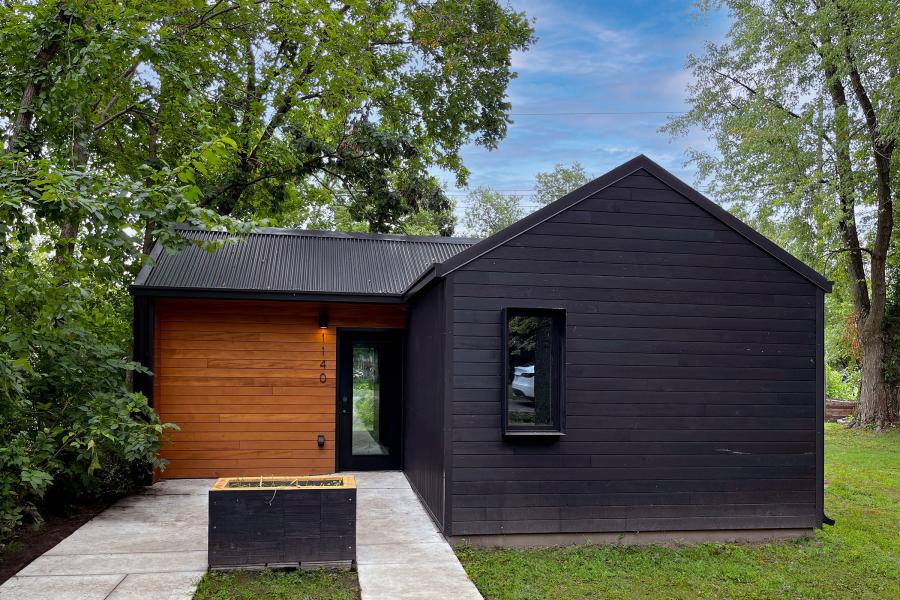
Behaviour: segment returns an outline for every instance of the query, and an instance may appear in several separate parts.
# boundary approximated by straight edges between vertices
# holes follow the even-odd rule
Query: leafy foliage
[[[525,212],[521,206],[521,197],[517,195],[506,195],[486,187],[477,187],[467,195],[467,205],[462,223],[469,233],[478,237],[487,237],[509,226],[525,216]]]
[[[588,182],[591,178],[580,163],[576,161],[570,165],[556,164],[550,172],[540,172],[535,175],[535,186],[534,199],[536,203],[545,206],[555,201]]]

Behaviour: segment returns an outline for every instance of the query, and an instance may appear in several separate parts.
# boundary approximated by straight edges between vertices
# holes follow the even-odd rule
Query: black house
[[[132,289],[136,304],[136,342],[154,376],[141,382],[163,419],[182,426],[162,454],[172,462],[162,477],[295,474],[367,469],[402,469],[445,536],[476,544],[507,545],[631,539],[760,539],[804,535],[823,521],[824,299],[831,282],[641,155],[486,240],[264,230],[211,256],[192,247],[172,257],[156,251],[156,263],[142,272]],[[185,236],[205,239],[219,234],[186,230]]]

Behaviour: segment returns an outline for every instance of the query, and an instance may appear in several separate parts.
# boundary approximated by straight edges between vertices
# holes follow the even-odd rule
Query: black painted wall
[[[443,282],[438,282],[416,296],[409,305],[407,327],[405,382],[404,430],[404,470],[411,484],[425,504],[438,524],[444,522],[444,382],[443,323]]]
[[[821,496],[817,403],[821,394],[817,361],[822,293],[814,285],[647,172],[639,171],[449,274],[452,356],[447,358],[453,385],[448,393],[452,411],[452,443],[447,535],[516,533],[603,532],[814,527],[820,524]],[[567,436],[543,443],[503,440],[500,427],[500,398],[502,393],[501,310],[504,306],[565,308],[567,312]],[[409,373],[423,360],[428,374],[410,384],[431,386],[433,362],[414,351],[411,342]],[[429,309],[424,305],[411,311],[410,332]],[[424,409],[421,396],[411,408],[416,416]],[[407,421],[407,434],[422,420],[418,417]],[[408,448],[407,459],[424,460]],[[425,473],[424,465],[410,472]]]

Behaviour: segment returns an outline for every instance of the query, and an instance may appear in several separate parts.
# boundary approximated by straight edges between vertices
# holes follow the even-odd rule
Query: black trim
[[[405,303],[404,296],[397,294],[386,294],[382,295],[374,294],[296,292],[282,291],[223,290],[216,290],[192,288],[175,288],[147,287],[132,285],[129,290],[134,297],[167,297],[250,300],[280,300],[314,302],[357,303],[400,304]]]
[[[815,498],[817,514],[821,516],[817,526],[822,527],[822,523],[827,522],[824,513],[824,434],[826,391],[825,392],[824,341],[824,291],[816,289],[815,326],[816,343],[815,358],[816,377],[815,410],[816,462],[815,466],[816,480],[816,494]]]
[[[539,308],[511,306],[502,308],[501,324],[502,328],[502,369],[503,377],[501,389],[501,424],[504,437],[558,437],[565,435],[566,425],[565,393],[566,329],[566,310],[559,308]],[[553,329],[551,337],[551,344],[553,355],[552,363],[555,371],[552,383],[552,425],[542,426],[510,426],[508,422],[508,384],[507,379],[509,372],[508,322],[511,314],[551,316],[553,323]]]
[[[133,359],[152,372],[154,365],[153,357],[155,314],[155,300],[151,297],[134,297],[133,302]],[[152,374],[135,372],[133,376],[133,390],[144,394],[148,401],[149,406],[153,407],[153,383]]]
[[[562,212],[591,197],[600,191],[643,169],[688,199],[783,264],[826,292],[830,292],[834,283],[741,221],[644,155],[640,155],[625,163],[488,238],[462,251],[440,264],[436,276],[443,277]]]

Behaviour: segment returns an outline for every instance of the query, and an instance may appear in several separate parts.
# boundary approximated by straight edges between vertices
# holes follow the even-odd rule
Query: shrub
[[[162,433],[170,426],[163,426],[143,395],[128,390],[126,373],[142,368],[128,359],[127,341],[130,335],[127,297],[124,290],[84,281],[60,281],[39,257],[13,251],[0,258],[0,450],[0,546],[26,516],[39,521],[41,504],[50,490],[54,497],[72,500],[128,491],[139,475],[163,464],[156,457]]]

